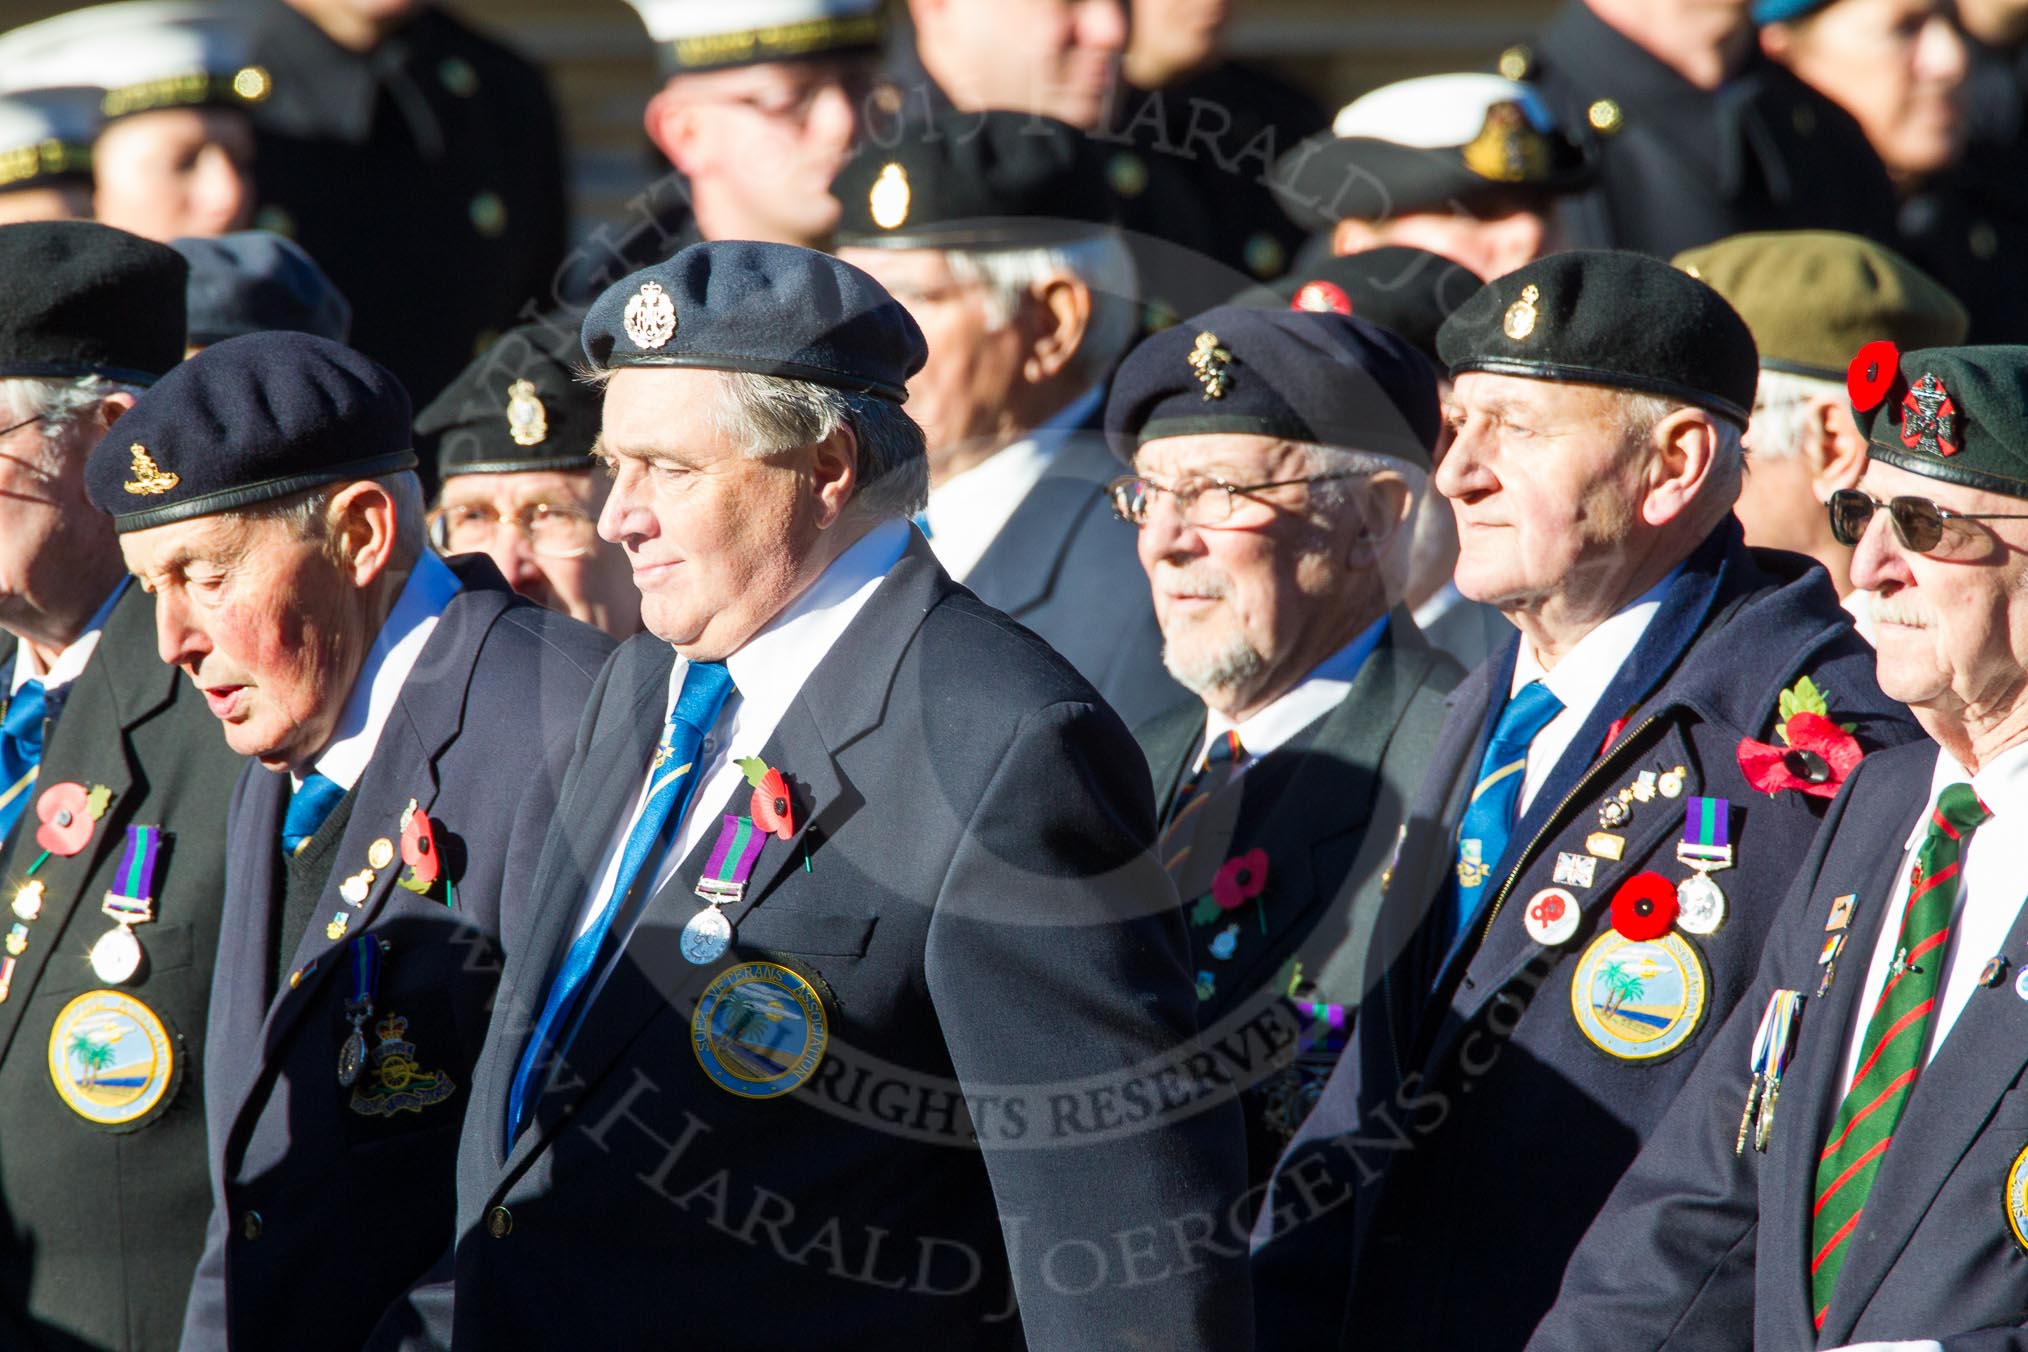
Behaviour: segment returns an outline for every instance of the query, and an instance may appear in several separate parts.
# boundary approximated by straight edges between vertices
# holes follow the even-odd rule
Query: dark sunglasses
[[[1833,537],[1844,546],[1857,546],[1878,507],[1886,509],[1903,546],[1918,553],[1929,553],[1941,544],[1947,520],[2028,519],[2028,514],[1965,513],[1947,509],[1921,497],[1899,496],[1883,503],[1856,489],[1841,489],[1833,491],[1827,504]]]

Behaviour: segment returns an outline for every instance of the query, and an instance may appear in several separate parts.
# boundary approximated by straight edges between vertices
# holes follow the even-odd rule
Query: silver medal
[[[337,1078],[341,1087],[350,1088],[356,1084],[364,1067],[368,1055],[364,1035],[356,1022],[340,1050],[337,1066]]]
[[[680,949],[684,958],[694,964],[702,965],[714,961],[728,949],[733,937],[733,928],[718,907],[710,906],[699,911],[690,918],[680,935]]]
[[[142,946],[129,929],[120,926],[106,932],[95,944],[91,952],[90,961],[94,973],[100,980],[109,984],[120,984],[132,978],[138,970],[143,956]]]
[[[1722,890],[1701,870],[1677,885],[1679,908],[1677,924],[1692,935],[1707,936],[1715,932],[1725,921],[1726,903]]]

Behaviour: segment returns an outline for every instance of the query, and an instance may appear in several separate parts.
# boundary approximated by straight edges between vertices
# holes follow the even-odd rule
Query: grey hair
[[[928,493],[928,468],[924,432],[900,406],[888,400],[796,379],[745,372],[720,372],[722,396],[708,414],[713,431],[739,445],[750,458],[767,458],[826,440],[844,426],[852,429],[858,448],[853,509],[862,516],[876,519],[911,517],[925,506]]]
[[[236,509],[224,515],[236,520],[280,522],[305,541],[327,542],[330,537],[329,506],[336,495],[354,481],[340,481],[274,500]],[[395,505],[396,521],[392,561],[396,567],[409,567],[428,548],[424,490],[419,477],[414,470],[402,470],[372,479],[387,492]]]
[[[42,432],[45,442],[56,442],[111,395],[123,393],[138,397],[146,391],[144,386],[114,381],[94,374],[71,377],[13,377],[0,379],[0,406],[8,410],[3,422],[9,424],[31,418],[43,418]]]
[[[1744,430],[1729,419],[1668,397],[1621,390],[1609,390],[1615,405],[1618,429],[1625,444],[1644,441],[1662,420],[1681,409],[1692,408],[1708,417],[1716,435],[1717,446],[1706,496],[1708,500],[1723,503],[1728,509],[1738,498],[1742,485],[1745,463]]]
[[[1070,365],[1071,372],[1095,382],[1123,355],[1138,335],[1140,316],[1137,300],[1138,280],[1132,254],[1118,234],[1104,233],[1052,246],[997,250],[949,250],[943,255],[954,280],[980,285],[985,292],[987,319],[994,332],[1011,323],[1023,298],[1042,282],[1066,274],[1076,277],[1090,291],[1092,308],[1088,329]]]
[[[1802,449],[1806,430],[1811,426],[1810,405],[1820,400],[1842,401],[1846,390],[1837,381],[1765,369],[1760,372],[1749,431],[1752,454],[1769,460],[1794,456]]]

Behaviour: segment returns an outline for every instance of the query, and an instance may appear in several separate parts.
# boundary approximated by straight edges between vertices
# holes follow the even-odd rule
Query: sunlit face
[[[1458,376],[1444,409],[1454,434],[1435,475],[1435,488],[1452,502],[1460,542],[1455,582],[1463,596],[1511,611],[1573,589],[1610,591],[1598,582],[1620,570],[1640,497],[1642,457],[1625,443],[1611,392],[1594,387],[1468,371]]]
[[[1853,584],[1869,592],[1879,686],[1889,698],[1908,704],[1928,727],[1961,725],[1970,712],[2008,708],[2028,682],[2028,520],[1946,521],[1942,544],[1927,555],[1904,547],[1884,510],[1876,510],[1852,557]],[[1860,480],[1860,490],[1883,502],[1899,495],[1920,497],[1960,513],[2028,513],[2028,502],[1912,473],[1874,460]]]
[[[1956,159],[1965,135],[1965,81],[1968,70],[1967,49],[1949,0],[1837,0],[1806,20],[1776,27],[1763,38],[1768,51],[1853,116],[1890,172],[1905,176],[1927,176]]]
[[[91,189],[83,184],[61,184],[0,191],[0,226],[35,221],[85,219],[91,215]]]
[[[1168,71],[1190,71],[1205,65],[1215,56],[1232,11],[1231,0],[1131,0],[1131,45],[1137,70],[1142,66]]]
[[[162,242],[185,236],[213,236],[244,228],[251,216],[253,141],[250,122],[244,113],[223,109],[171,108],[130,115],[109,123],[94,145],[96,218],[102,223]]]
[[[155,596],[159,656],[188,675],[223,724],[228,746],[274,770],[300,766],[321,751],[330,738],[371,641],[352,578],[318,541],[307,539],[286,521],[207,516],[123,534],[119,544],[129,570]]]
[[[606,497],[607,480],[590,469],[456,474],[444,480],[438,513],[449,552],[484,552],[518,594],[623,639],[639,630],[639,600],[624,551],[599,539],[595,527]]]
[[[648,629],[692,660],[717,661],[736,651],[807,584],[809,562],[826,518],[815,483],[815,448],[804,448],[766,459],[754,458],[697,411],[722,398],[720,372],[686,368],[625,368],[614,374],[606,390],[598,454],[613,479],[598,525],[600,537],[623,548],[641,596],[641,619]]]
[[[65,583],[81,558],[94,557],[111,544],[111,523],[90,504],[83,487],[86,455],[102,424],[88,417],[48,438],[45,422],[22,423],[10,400],[0,398],[0,428],[12,429],[0,433],[0,627],[20,632],[70,592]]]
[[[1424,249],[1459,263],[1485,279],[1502,276],[1563,247],[1562,232],[1553,218],[1535,210],[1512,210],[1482,217],[1460,210],[1410,212],[1377,224],[1349,219],[1338,227],[1333,250],[1343,256],[1385,244]]]
[[[926,63],[953,102],[967,110],[1000,109],[1039,113],[1087,129],[1100,125],[1128,38],[1128,12],[1125,0],[939,0],[913,6]]]

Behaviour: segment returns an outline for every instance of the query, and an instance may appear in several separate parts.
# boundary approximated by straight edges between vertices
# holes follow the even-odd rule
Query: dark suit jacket
[[[1869,757],[1836,802],[1776,920],[1752,987],[1572,1259],[1561,1294],[1531,1348],[1803,1349],[1896,1340],[1938,1340],[1950,1352],[2028,1349],[2028,1255],[2010,1230],[2006,1191],[2028,1140],[2028,1004],[2016,994],[2014,978],[2028,949],[2028,912],[2016,918],[2002,951],[2011,960],[2004,979],[1975,991],[1921,1073],[1868,1196],[1821,1333],[1814,1329],[1809,1264],[1816,1164],[1842,1099],[1845,1051],[1910,829],[1924,814],[1936,747],[1925,740]],[[1785,987],[1806,996],[1796,1050],[1784,1076],[1767,1152],[1734,1153],[1754,1037],[1771,992]],[[1817,997],[1829,909],[1846,892],[1858,898],[1828,992]]]
[[[35,792],[0,855],[7,901],[40,853],[33,797],[64,781],[110,789],[109,807],[80,854],[48,857],[33,875],[46,888],[0,1016],[0,1344],[20,1349],[167,1349],[176,1346],[187,1284],[203,1243],[202,1215],[209,1193],[205,1164],[202,1053],[224,875],[225,802],[241,766],[196,690],[157,658],[153,599],[130,585],[111,612],[91,659],[71,686],[45,748]],[[55,1093],[48,1059],[58,1016],[78,995],[103,987],[84,957],[113,923],[100,910],[123,851],[127,825],[162,826],[167,841],[154,887],[155,919],[134,929],[147,956],[140,973],[116,989],[146,1005],[168,1027],[175,1083],[163,1106],[133,1130],[111,1131],[75,1114]]]
[[[453,561],[466,586],[449,603],[405,684],[363,774],[324,895],[307,931],[290,943],[292,983],[272,993],[271,930],[278,913],[280,830],[290,792],[288,777],[249,763],[232,802],[223,938],[212,1002],[207,1078],[212,1207],[208,1238],[186,1314],[185,1348],[358,1350],[381,1314],[450,1242],[456,1142],[501,963],[497,941],[531,879],[584,703],[611,640],[586,626],[513,597],[483,555]],[[376,1116],[358,1112],[335,1078],[351,978],[350,941],[364,934],[384,940],[379,993],[366,1039],[376,1046],[382,1019],[402,1015],[418,1069],[447,1075],[457,1090],[433,1105]],[[366,867],[374,840],[400,841],[402,813],[412,799],[432,819],[457,908],[440,883],[427,897],[397,885],[401,865],[379,869],[363,907],[350,907],[338,893],[344,877]],[[326,925],[334,915],[350,917],[341,940],[328,939]]]
[[[1130,727],[1194,700],[1162,667],[1162,638],[1154,616],[1150,583],[1138,560],[1135,527],[1116,519],[1102,489],[1123,467],[1095,434],[1073,433],[1046,474],[1024,498],[964,581],[978,597],[1041,635],[1092,683]]]
[[[1450,950],[1445,881],[1454,866],[1456,828],[1511,680],[1519,639],[1454,691],[1452,721],[1414,808],[1373,950],[1390,962],[1319,1102],[1282,1162],[1256,1262],[1264,1340],[1275,1346],[1377,1344],[1426,1348],[1518,1349],[1552,1300],[1567,1257],[1750,983],[1769,924],[1820,821],[1821,802],[1791,791],[1767,797],[1746,783],[1736,757],[1741,739],[1769,739],[1780,692],[1807,673],[1869,749],[1917,736],[1905,710],[1878,692],[1871,652],[1855,634],[1820,568],[1799,556],[1746,549],[1730,518],[1683,564],[1641,640],[1520,821],[1465,941]],[[1674,856],[1690,796],[1726,798],[1737,864],[1715,875],[1728,900],[1728,917],[1714,935],[1684,938],[1705,974],[1702,1009],[1673,1053],[1635,1061],[1610,1054],[1579,1029],[1573,991],[1583,953],[1611,927],[1610,898],[1636,872],[1655,870],[1674,883],[1690,873]],[[1620,861],[1597,858],[1591,887],[1571,886],[1583,912],[1577,935],[1552,949],[1531,939],[1522,920],[1528,902],[1552,883],[1559,854],[1585,857],[1601,804],[1645,770],[1685,769],[1681,795],[1635,805]],[[1526,1236],[1526,1243],[1459,1244],[1460,1226],[1483,1236]]]
[[[1425,643],[1406,609],[1397,608],[1343,700],[1309,729],[1253,764],[1229,791],[1205,805],[1193,850],[1209,866],[1256,848],[1265,850],[1270,866],[1258,913],[1253,905],[1196,923],[1192,895],[1181,898],[1191,926],[1193,970],[1213,973],[1213,992],[1200,1002],[1199,1019],[1208,1037],[1240,1033],[1256,1018],[1283,1025],[1276,1039],[1291,1048],[1308,1021],[1297,1017],[1278,978],[1292,960],[1303,964],[1295,999],[1358,1006],[1382,884],[1411,796],[1426,774],[1447,710],[1445,696],[1463,675],[1457,664]],[[1250,1080],[1275,1090],[1247,1096],[1249,1184],[1264,1183],[1329,1062],[1311,1055],[1295,1066],[1260,1064]],[[1202,747],[1206,718],[1202,705],[1169,713],[1136,734],[1151,766],[1162,820]],[[1233,948],[1221,959],[1213,942],[1234,924]]]
[[[1193,1055],[1194,1010],[1173,890],[1144,853],[1154,827],[1145,766],[1126,730],[1081,679],[1039,640],[951,583],[921,540],[915,541],[805,684],[762,753],[792,784],[797,834],[767,843],[744,899],[728,906],[735,949],[706,967],[685,962],[674,946],[715,833],[707,834],[644,913],[525,1132],[505,1148],[508,1084],[612,828],[629,811],[662,723],[672,651],[649,635],[624,644],[600,678],[537,876],[538,912],[508,939],[510,955],[460,1151],[455,1313],[458,1347],[641,1346],[669,1338],[753,1347],[828,1346],[1247,1347],[1244,1259],[1222,1216],[1240,1189],[1238,1116],[1213,1088],[1175,1079],[1157,1100],[1151,1067]],[[693,1045],[692,1010],[707,982],[751,959],[790,965],[820,992],[830,1024],[829,1044],[812,1077],[779,1098],[736,1098],[707,1079]],[[1201,1233],[1212,1247],[1182,1258],[1175,1236]],[[439,1293],[418,1293],[419,1319],[443,1316]],[[744,814],[748,791],[701,810]]]

